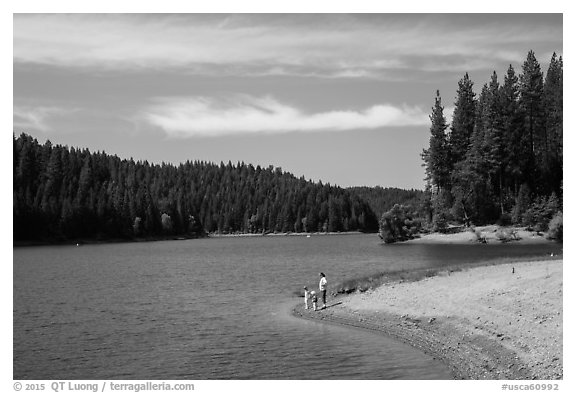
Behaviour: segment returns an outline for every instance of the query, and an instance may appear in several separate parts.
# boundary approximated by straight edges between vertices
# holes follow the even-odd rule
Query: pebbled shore
[[[319,311],[304,310],[300,303],[292,309],[293,316],[324,322],[371,330],[377,333],[387,335],[417,348],[443,362],[450,368],[454,379],[467,379],[546,380],[563,378],[562,334],[562,259],[476,267],[453,273],[448,272],[416,282],[392,282],[366,293],[329,298],[329,307]]]

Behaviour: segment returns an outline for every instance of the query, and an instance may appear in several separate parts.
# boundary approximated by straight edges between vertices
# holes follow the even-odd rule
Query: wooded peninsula
[[[422,230],[445,231],[451,223],[468,227],[492,223],[503,225],[522,225],[539,232],[548,231],[551,238],[562,240],[563,143],[563,60],[554,53],[545,77],[534,54],[531,50],[522,66],[522,72],[518,77],[511,64],[501,85],[495,70],[489,82],[483,85],[478,98],[472,89],[474,84],[467,73],[459,82],[451,125],[445,119],[440,92],[437,93],[430,117],[431,122],[429,147],[422,152],[426,175],[427,187],[423,205],[415,206],[398,205],[382,216],[380,223],[380,235],[387,242],[410,239]]]

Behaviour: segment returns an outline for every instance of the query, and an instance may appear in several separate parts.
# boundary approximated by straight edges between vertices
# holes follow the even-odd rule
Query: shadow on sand
[[[325,309],[339,305],[343,303],[344,302],[339,301],[341,302],[339,302],[333,304],[327,305],[325,306],[327,307],[319,308],[319,310]]]

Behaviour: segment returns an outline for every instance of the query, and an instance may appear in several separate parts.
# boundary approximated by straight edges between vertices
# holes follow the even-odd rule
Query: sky
[[[478,93],[495,70],[502,81],[509,64],[519,73],[529,50],[533,50],[545,73],[553,52],[563,55],[563,14],[371,14],[13,14],[13,133],[25,132],[43,141],[83,148],[154,163],[178,163],[190,160],[245,162],[265,167],[272,165],[304,178],[344,186],[375,186],[423,189],[425,182],[420,154],[429,142],[430,114],[438,89],[449,121],[459,80],[468,72]]]

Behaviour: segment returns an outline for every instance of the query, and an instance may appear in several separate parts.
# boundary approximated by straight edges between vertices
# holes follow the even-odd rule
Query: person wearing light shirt
[[[319,288],[319,289],[321,293],[323,304],[322,309],[326,308],[326,292],[327,282],[326,277],[324,273],[320,272],[319,275],[320,275]]]

